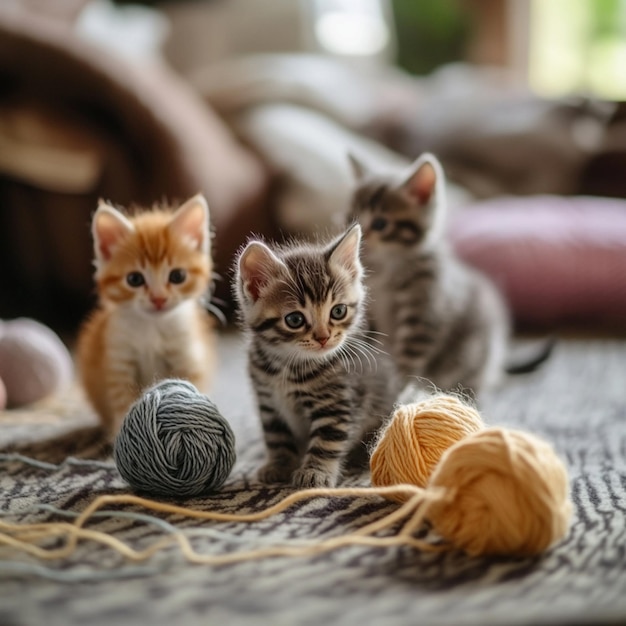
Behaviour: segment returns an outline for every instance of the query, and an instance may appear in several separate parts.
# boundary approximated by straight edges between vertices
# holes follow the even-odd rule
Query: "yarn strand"
[[[102,495],[92,502],[77,519],[74,524],[81,527],[93,513],[106,505],[113,504],[132,504],[159,512],[179,515],[191,518],[225,522],[251,522],[260,521],[279,513],[299,502],[317,497],[364,497],[379,496],[386,497],[393,495],[409,497],[419,494],[423,494],[423,490],[413,485],[403,484],[373,489],[369,487],[351,487],[330,489],[322,488],[315,488],[294,492],[279,502],[263,510],[254,513],[240,514],[221,513],[210,511],[200,511],[179,506],[155,501],[129,494],[117,495]]]
[[[408,505],[412,503],[415,509],[415,513],[409,518],[398,533],[398,536],[409,537],[415,533],[419,527],[424,521],[428,511],[428,506],[434,502],[442,502],[447,503],[453,500],[453,496],[448,492],[439,488],[432,488],[424,493],[420,501],[416,501],[417,495],[406,503]]]
[[[423,490],[408,484],[376,489],[365,488],[312,489],[294,493],[271,507],[253,514],[229,514],[195,510],[154,501],[132,495],[106,495],[97,497],[73,523],[64,522],[18,525],[0,521],[0,543],[18,549],[41,559],[52,560],[67,557],[74,552],[80,540],[90,540],[107,546],[132,561],[143,561],[173,544],[177,544],[183,555],[190,562],[199,564],[222,565],[270,557],[315,555],[343,547],[358,545],[373,547],[409,546],[421,550],[438,551],[443,548],[410,536],[406,532],[388,537],[375,537],[375,533],[388,529],[409,515],[412,526],[417,526],[423,521],[425,506],[432,496],[426,497]],[[138,551],[119,540],[105,533],[84,528],[84,524],[105,504],[131,504],[155,511],[214,521],[251,522],[263,520],[285,510],[297,502],[317,497],[362,497],[398,495],[412,495],[402,506],[389,514],[351,533],[331,538],[319,543],[312,543],[296,546],[271,546],[260,549],[219,555],[203,554],[195,551],[184,533],[176,532],[160,539],[144,550]],[[36,541],[66,536],[67,540],[63,548],[47,549],[32,544]]]

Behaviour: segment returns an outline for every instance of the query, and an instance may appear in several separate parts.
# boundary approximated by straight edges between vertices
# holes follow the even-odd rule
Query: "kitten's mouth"
[[[161,316],[171,311],[173,307],[170,304],[159,307],[152,306],[146,309],[147,313],[152,316]]]
[[[332,345],[327,343],[324,345],[316,345],[309,348],[309,351],[318,356],[326,356],[335,351],[337,345],[333,343]]]

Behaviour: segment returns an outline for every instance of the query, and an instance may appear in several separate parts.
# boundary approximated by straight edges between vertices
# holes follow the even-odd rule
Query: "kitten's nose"
[[[161,297],[151,296],[150,299],[153,304],[157,310],[158,310],[162,309],[165,304],[167,300],[167,298],[165,297]]]
[[[325,346],[329,338],[329,336],[314,336],[315,340],[323,347]]]

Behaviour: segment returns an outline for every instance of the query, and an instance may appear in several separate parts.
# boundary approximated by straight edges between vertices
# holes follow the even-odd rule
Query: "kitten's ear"
[[[249,296],[255,303],[258,300],[264,287],[275,277],[283,272],[286,268],[282,261],[264,244],[258,241],[253,241],[248,244],[239,257],[238,262],[238,269],[241,286],[245,294]]]
[[[359,276],[362,268],[360,260],[360,247],[362,230],[358,223],[352,226],[337,242],[332,245],[328,252],[328,262],[342,268],[349,270],[354,277]]]
[[[361,160],[359,160],[352,152],[348,152],[347,156],[349,161],[354,178],[358,181],[364,178],[367,173],[368,173],[368,169]]]
[[[123,214],[112,206],[101,199],[92,220],[92,230],[95,254],[98,261],[109,261],[115,249],[122,239],[134,231],[134,226]]]
[[[412,198],[418,201],[419,205],[424,205],[430,202],[433,197],[436,193],[439,182],[443,175],[441,165],[434,155],[426,153],[418,158],[412,167],[412,171],[403,186]]]
[[[208,204],[205,198],[202,194],[197,194],[180,206],[174,214],[169,224],[169,229],[189,243],[192,248],[208,254],[210,249],[209,211]]]

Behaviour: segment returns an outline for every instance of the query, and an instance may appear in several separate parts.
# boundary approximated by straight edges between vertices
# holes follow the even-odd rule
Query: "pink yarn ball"
[[[31,319],[21,318],[0,324],[0,376],[6,389],[6,403],[9,408],[29,404],[46,397],[69,383],[73,377],[73,363],[68,350],[58,336],[48,327]]]

